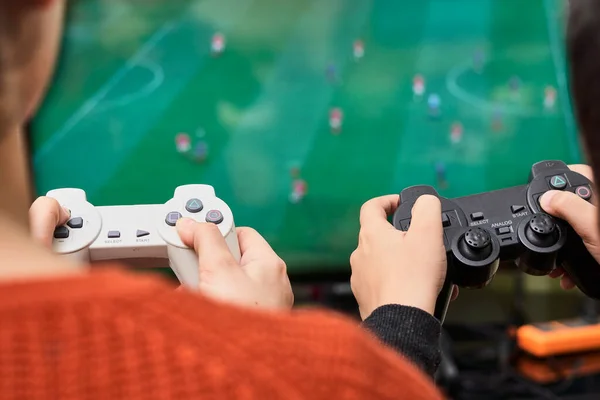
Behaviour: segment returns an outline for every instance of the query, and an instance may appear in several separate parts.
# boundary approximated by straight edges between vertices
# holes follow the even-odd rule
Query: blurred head
[[[573,99],[575,111],[587,157],[593,169],[596,182],[600,179],[600,48],[600,0],[570,0],[569,5],[569,14],[567,34],[567,49],[568,61],[571,74],[571,92]]]
[[[0,135],[5,135],[17,126],[21,126],[35,111],[38,106],[52,73],[56,57],[61,32],[62,12],[62,0],[0,0],[0,125],[3,129]]]
[[[35,112],[42,98],[53,70],[60,40],[63,6],[63,0],[0,0],[0,185],[3,189],[0,198],[0,210],[13,217],[25,221],[28,205],[29,183],[23,133],[23,126]]]

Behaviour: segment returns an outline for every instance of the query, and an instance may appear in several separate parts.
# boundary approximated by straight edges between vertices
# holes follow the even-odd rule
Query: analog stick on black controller
[[[477,261],[483,260],[491,255],[492,250],[490,234],[486,230],[479,228],[470,228],[465,234],[463,240],[458,242],[459,249],[464,256],[470,260]]]
[[[528,250],[518,259],[517,264],[522,271],[528,274],[537,276],[549,274],[555,267],[557,252],[565,242],[565,238],[554,218],[546,214],[535,214],[527,221],[523,221],[519,229],[519,234],[523,244]]]
[[[492,236],[488,230],[477,227],[467,229],[465,233],[457,238],[452,247],[456,260],[454,264],[454,283],[460,286],[468,288],[478,288],[486,286],[492,279],[498,267],[499,245],[498,240]]]
[[[525,229],[525,234],[528,240],[533,244],[540,247],[550,247],[557,243],[558,237],[558,230],[555,222],[552,217],[546,214],[537,214],[532,217]]]

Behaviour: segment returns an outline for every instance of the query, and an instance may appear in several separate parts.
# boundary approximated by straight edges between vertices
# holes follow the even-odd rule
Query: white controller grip
[[[171,245],[168,245],[168,253],[170,261],[170,266],[177,277],[182,284],[190,289],[197,290],[199,286],[199,270],[201,266],[198,265],[198,256],[193,249],[186,249]],[[241,258],[241,254],[237,237],[237,233],[234,225],[225,237],[226,243],[235,260],[239,263]]]
[[[241,251],[239,245],[236,228],[235,229],[235,225],[232,225],[232,230],[225,236],[226,242],[231,253],[238,263],[240,262],[241,258]]]
[[[199,286],[199,276],[198,257],[194,250],[190,249],[183,249],[172,246],[168,246],[168,255],[170,262],[170,267],[182,285],[194,290],[197,290]]]

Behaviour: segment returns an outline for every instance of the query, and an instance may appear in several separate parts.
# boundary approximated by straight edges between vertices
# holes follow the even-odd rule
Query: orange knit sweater
[[[135,275],[113,269],[97,269],[89,275],[25,283],[0,285],[0,399],[109,399],[240,399],[411,399],[441,399],[432,383],[415,368],[345,318],[324,311],[264,312],[246,310],[215,302],[195,294],[173,290],[173,286],[153,276]]]

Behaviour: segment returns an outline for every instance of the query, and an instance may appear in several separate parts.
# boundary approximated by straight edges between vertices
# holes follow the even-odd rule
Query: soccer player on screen
[[[358,39],[354,41],[353,46],[353,53],[355,61],[357,61],[361,60],[364,56],[364,44],[362,40]]]
[[[463,126],[461,122],[454,122],[451,126],[450,135],[450,139],[453,144],[457,144],[461,142],[462,137],[463,133]]]
[[[195,145],[193,151],[193,157],[196,162],[204,162],[208,156],[208,146],[206,142],[202,140],[199,140]]]
[[[413,84],[412,88],[414,97],[417,98],[421,98],[424,94],[426,90],[425,81],[425,80],[422,75],[418,74],[414,76],[413,80]]]
[[[556,104],[557,92],[555,88],[549,85],[550,86],[546,86],[544,93],[544,106],[546,110],[552,110],[554,109]]]
[[[331,63],[329,64],[328,64],[325,72],[327,78],[330,83],[337,83],[338,79],[337,70],[335,64]]]
[[[434,119],[439,117],[440,115],[441,99],[439,95],[434,93],[433,93],[428,96],[427,105],[428,103],[429,116]]]
[[[289,199],[291,203],[296,204],[302,201],[305,196],[307,192],[307,184],[305,180],[301,178],[299,168],[295,167],[290,170],[290,174],[292,178],[292,190],[290,194]]]
[[[501,108],[496,106],[492,112],[492,116],[491,125],[492,131],[497,132],[501,131],[502,130],[504,125],[503,122],[503,113]]]
[[[211,54],[216,57],[221,55],[225,49],[226,44],[224,35],[220,33],[216,32],[213,36],[211,40]]]
[[[342,126],[343,120],[343,113],[341,109],[337,107],[330,109],[329,118],[329,124],[331,131],[331,133],[337,135],[341,133]]]
[[[521,82],[520,78],[518,76],[514,75],[510,78],[508,85],[509,89],[514,97],[518,97],[520,96]]]
[[[179,153],[186,153],[190,151],[191,147],[191,141],[190,136],[186,133],[180,133],[176,135],[175,140],[176,148]]]
[[[440,189],[444,189],[448,186],[446,178],[446,167],[444,163],[440,161],[435,164],[435,169],[437,184]]]

